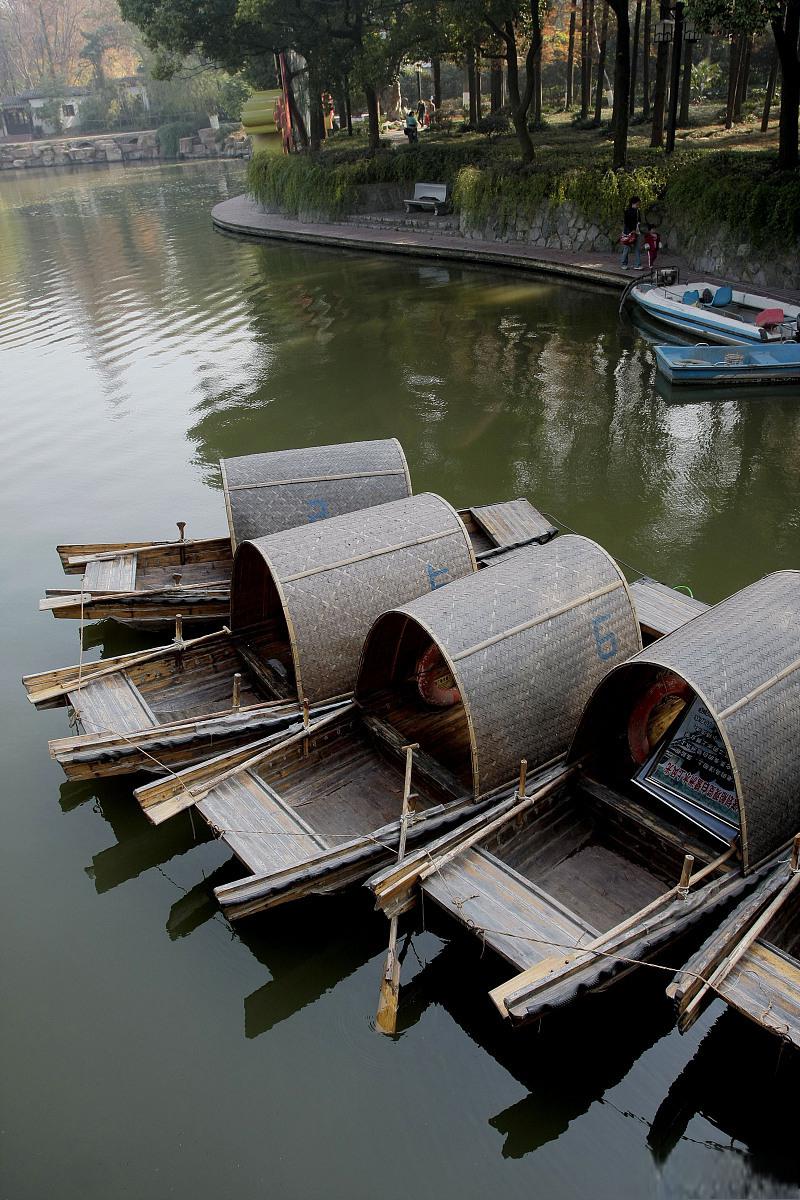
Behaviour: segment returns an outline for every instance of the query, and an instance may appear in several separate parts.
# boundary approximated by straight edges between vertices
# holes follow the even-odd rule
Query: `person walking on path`
[[[404,129],[404,135],[408,138],[409,144],[413,144],[417,142],[418,138],[418,122],[413,110],[409,110],[406,117]]]
[[[640,206],[641,202],[639,196],[633,196],[625,210],[623,218],[622,251],[621,264],[622,268],[627,270],[629,265],[629,256],[631,248],[635,248],[635,260],[634,269],[642,269],[641,258],[641,246],[640,225],[642,218]]]

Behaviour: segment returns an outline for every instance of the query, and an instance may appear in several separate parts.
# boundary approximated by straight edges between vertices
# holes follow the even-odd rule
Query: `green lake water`
[[[7,1200],[331,1198],[505,1198],[794,1196],[800,1183],[795,1099],[797,1060],[717,1003],[685,1038],[673,1030],[664,972],[649,972],[520,1034],[503,1027],[486,994],[508,971],[434,912],[423,913],[405,962],[399,1038],[377,1036],[372,1024],[388,928],[362,894],[301,905],[231,929],[215,908],[212,888],[238,873],[227,851],[186,815],[155,830],[142,817],[126,783],[67,784],[47,753],[47,738],[69,733],[64,709],[35,714],[18,683],[21,674],[77,661],[78,628],[36,611],[43,588],[64,586],[55,543],[171,537],[183,519],[190,537],[224,532],[225,522],[216,464],[219,457],[288,446],[397,435],[406,449],[416,491],[439,490],[457,505],[523,495],[635,566],[712,602],[775,568],[800,565],[800,402],[784,396],[668,406],[655,392],[653,355],[607,293],[514,274],[223,238],[209,224],[212,204],[243,190],[241,163],[9,174],[0,179],[0,461],[3,496],[3,767],[2,1186]],[[146,645],[144,637],[102,623],[86,631],[90,657]]]

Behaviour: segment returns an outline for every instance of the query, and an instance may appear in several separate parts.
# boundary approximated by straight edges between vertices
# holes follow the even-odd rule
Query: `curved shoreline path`
[[[619,293],[638,272],[622,270],[616,263],[594,252],[572,254],[565,251],[536,248],[524,243],[507,243],[466,238],[456,233],[440,233],[417,229],[397,229],[346,222],[336,223],[311,223],[264,211],[246,194],[220,202],[211,210],[213,225],[221,231],[247,237],[274,239],[340,248],[515,268],[550,274],[614,290]]]

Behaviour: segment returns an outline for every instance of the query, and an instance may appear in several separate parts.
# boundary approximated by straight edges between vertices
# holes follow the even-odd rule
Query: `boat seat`
[[[733,290],[729,285],[725,285],[718,288],[715,293],[711,302],[712,307],[719,308],[724,307],[732,303],[733,297]]]
[[[779,308],[767,308],[758,313],[755,319],[755,326],[766,328],[779,325],[784,321],[785,317],[784,310]]]
[[[682,303],[690,305],[694,305],[698,303],[700,299],[699,292],[695,289],[691,290],[688,290],[683,293],[682,299]]]

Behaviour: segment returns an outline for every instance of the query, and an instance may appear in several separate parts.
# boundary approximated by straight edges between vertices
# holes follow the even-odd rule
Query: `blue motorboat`
[[[800,342],[783,344],[726,346],[697,345],[693,346],[654,345],[658,369],[671,384],[696,384],[727,386],[743,384],[800,384]]]
[[[686,334],[729,345],[752,343],[757,345],[776,344],[800,338],[800,305],[785,300],[758,294],[703,280],[682,284],[675,282],[662,285],[659,278],[668,274],[662,271],[653,281],[642,280],[630,285],[622,299],[630,298],[652,317]]]

